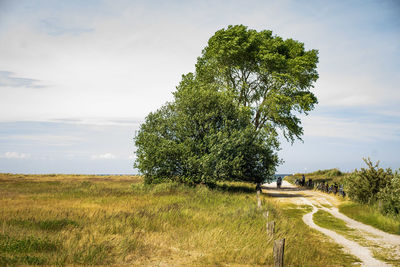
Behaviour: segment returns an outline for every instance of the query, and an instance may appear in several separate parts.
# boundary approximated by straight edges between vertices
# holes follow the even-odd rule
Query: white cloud
[[[30,154],[15,152],[5,152],[4,154],[0,155],[0,158],[13,159],[25,159],[30,158]]]
[[[157,6],[152,1],[139,3],[109,1],[95,7],[79,8],[72,3],[67,9],[60,9],[53,6],[37,8],[22,16],[17,10],[24,10],[23,0],[21,4],[15,4],[3,18],[3,30],[0,35],[0,69],[6,74],[12,72],[15,77],[29,77],[29,81],[38,81],[45,87],[41,90],[11,87],[10,82],[3,85],[0,100],[0,121],[19,120],[47,120],[55,118],[86,117],[130,117],[141,118],[172,98],[171,92],[180,80],[181,74],[193,71],[195,62],[207,40],[215,31],[230,24],[242,23],[256,29],[271,29],[280,36],[297,39],[305,43],[307,49],[315,48],[320,50],[320,63],[318,67],[320,77],[315,90],[321,105],[338,106],[356,106],[384,105],[400,101],[400,92],[396,87],[399,82],[397,67],[399,38],[390,30],[380,31],[374,28],[389,9],[377,9],[371,14],[368,9],[380,5],[374,2],[360,7],[356,4],[311,2],[304,6],[294,1],[250,1],[251,5],[234,0],[228,8],[224,3],[212,2],[199,3],[194,1]],[[19,82],[28,82],[26,78],[18,78]]]
[[[116,156],[110,153],[103,153],[105,154],[92,155],[91,158],[92,159],[116,159]]]

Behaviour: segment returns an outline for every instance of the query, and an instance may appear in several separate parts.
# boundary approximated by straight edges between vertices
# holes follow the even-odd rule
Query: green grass
[[[353,202],[345,202],[339,206],[339,211],[353,219],[372,226],[386,232],[393,234],[400,234],[400,218],[396,218],[385,216],[380,213],[378,208]]]
[[[74,175],[12,175],[0,174],[0,266],[9,265],[119,265],[142,266],[167,265],[180,266],[215,266],[230,265],[253,266],[271,266],[273,262],[273,241],[278,238],[286,238],[285,261],[288,266],[336,266],[339,261],[341,266],[349,266],[357,260],[344,253],[337,244],[327,241],[323,235],[307,227],[301,219],[304,214],[310,211],[310,206],[281,206],[262,195],[263,210],[257,210],[254,185],[246,183],[231,183],[219,184],[214,190],[203,186],[189,187],[173,183],[145,186],[139,176],[117,176],[113,177]],[[268,208],[270,220],[276,221],[276,234],[272,237],[266,234],[266,220],[263,214]]]
[[[352,232],[352,229],[348,227],[347,226],[345,222],[335,217],[328,212],[322,210],[318,210],[313,216],[313,221],[318,225],[324,228],[336,231],[340,233],[347,233]]]

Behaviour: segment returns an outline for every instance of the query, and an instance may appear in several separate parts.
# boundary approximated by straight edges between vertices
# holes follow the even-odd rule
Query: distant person
[[[277,188],[280,189],[281,187],[282,181],[282,177],[278,177],[277,180]]]
[[[345,197],[345,193],[344,190],[343,185],[340,185],[339,190],[339,194],[343,197]]]
[[[334,192],[335,196],[338,192],[338,185],[335,181],[334,186],[333,194]]]
[[[305,184],[305,175],[303,174],[302,176],[301,185],[304,186]]]

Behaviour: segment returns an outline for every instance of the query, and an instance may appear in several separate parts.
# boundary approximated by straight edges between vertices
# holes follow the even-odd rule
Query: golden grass
[[[175,266],[271,266],[273,262],[272,249],[274,239],[286,237],[285,261],[288,266],[348,266],[356,260],[343,253],[339,246],[326,240],[324,236],[306,226],[300,218],[308,208],[280,205],[270,201],[268,197],[262,196],[263,210],[256,210],[256,196],[253,185],[242,183],[227,183],[212,190],[203,186],[189,187],[172,183],[158,185],[151,187],[143,185],[141,177],[137,176],[41,175],[22,175],[0,174],[0,265],[119,265],[142,266],[166,265]],[[267,236],[263,213],[267,208],[270,212],[270,219],[276,221],[277,231],[274,237]]]

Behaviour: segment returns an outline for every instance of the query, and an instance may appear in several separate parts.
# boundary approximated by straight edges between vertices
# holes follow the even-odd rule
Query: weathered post
[[[261,209],[261,200],[260,196],[261,190],[261,185],[259,182],[256,187],[257,195],[257,205],[258,209]]]
[[[267,222],[267,232],[269,235],[273,235],[275,231],[275,221],[270,221],[272,222]]]
[[[285,239],[281,239],[279,240],[275,240],[274,243],[273,254],[274,252],[274,267],[283,267],[284,265],[284,253]]]

